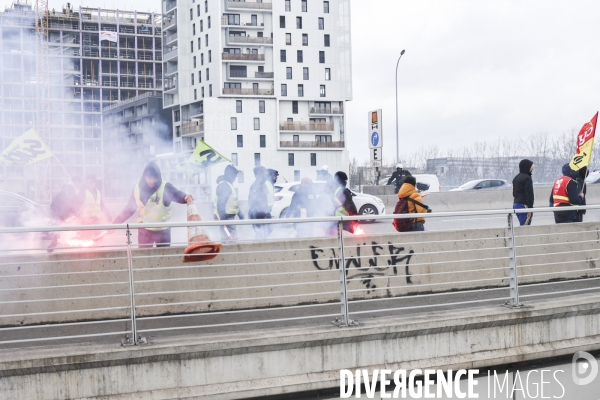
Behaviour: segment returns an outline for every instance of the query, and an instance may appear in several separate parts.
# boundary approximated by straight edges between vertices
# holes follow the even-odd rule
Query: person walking
[[[333,177],[329,172],[329,168],[327,165],[323,165],[320,170],[317,171],[317,181],[323,181],[329,183],[333,181]]]
[[[112,219],[111,214],[103,200],[100,192],[97,188],[97,181],[94,175],[91,174],[86,177],[85,185],[79,196],[79,201],[81,201],[81,206],[79,212],[79,222],[83,225],[95,225],[100,223],[103,213],[109,222]],[[78,232],[78,237],[85,239],[92,239],[97,235],[97,231],[89,230]]]
[[[353,216],[358,215],[357,207],[354,202],[352,192],[347,187],[348,177],[346,173],[341,171],[337,171],[333,178],[335,189],[333,195],[333,203],[335,207],[334,216],[340,217],[341,216]],[[343,229],[353,234],[358,227],[358,221],[347,221],[343,223]],[[335,226],[331,229],[332,233],[336,231]]]
[[[407,176],[404,180],[404,182],[400,188],[398,194],[398,199],[408,199],[407,203],[408,213],[428,213],[428,208],[423,204],[423,200],[416,188],[416,178],[412,176]],[[411,231],[425,231],[425,220],[422,216],[414,219],[413,218]]]
[[[134,188],[126,206],[112,223],[119,224],[127,220],[137,211],[139,223],[165,223],[171,221],[171,215],[172,203],[187,204],[192,204],[194,199],[191,194],[187,194],[177,189],[171,184],[162,179],[160,168],[155,162],[149,162],[145,168],[139,181]],[[171,227],[166,228],[138,228],[138,238],[139,248],[152,248],[155,243],[157,247],[169,247],[171,242]]]
[[[577,183],[578,171],[574,171],[570,168],[569,164],[565,164],[562,169],[563,176],[559,177],[554,183],[550,199],[552,206],[556,208],[561,208],[582,205],[584,196]],[[555,223],[570,223],[578,221],[577,211],[567,209],[563,211],[554,211]]]
[[[403,165],[399,163],[399,164],[396,165],[396,170],[391,176],[388,180],[387,185],[392,185],[390,184],[394,183],[394,193],[396,193],[397,194],[404,181],[405,177],[412,176],[410,172],[407,170],[403,170]]]
[[[513,209],[529,209],[534,207],[534,194],[532,177],[532,173],[535,167],[533,162],[527,159],[522,159],[519,164],[519,173],[514,178],[512,182],[513,188]],[[518,213],[517,217],[521,226],[531,225],[532,219],[532,213]]]
[[[313,183],[311,179],[306,177],[301,180],[301,185],[296,190],[293,195],[289,209],[290,210],[288,216],[295,218],[301,218],[314,217],[315,215],[314,211],[316,196],[313,192]],[[297,232],[297,237],[312,237],[313,231],[313,224],[300,222],[295,224],[295,228]]]
[[[271,195],[267,182],[268,176],[267,170],[262,166],[256,166],[253,171],[255,176],[255,180],[250,188],[248,200],[249,212],[249,219],[271,219],[271,213],[272,203],[269,205],[269,198]],[[254,224],[253,227],[254,228],[257,240],[265,240],[269,235],[269,227],[264,224]]]
[[[233,165],[228,165],[225,169],[224,174],[217,179],[216,194],[214,200],[214,210],[215,218],[222,221],[233,220],[237,214],[241,220],[245,218],[239,208],[237,191],[233,185],[238,175],[238,171]],[[231,240],[236,241],[238,240],[236,225],[230,225],[226,226],[220,226],[221,240],[226,241]]]

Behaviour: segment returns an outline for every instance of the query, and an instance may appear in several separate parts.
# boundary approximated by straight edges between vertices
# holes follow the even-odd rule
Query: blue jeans
[[[520,213],[516,215],[518,216],[517,217],[521,226],[530,225],[531,225],[533,213]],[[514,209],[524,209],[528,208],[526,205],[514,203],[513,206]]]
[[[411,231],[425,231],[424,223],[422,222],[414,222],[412,226]]]

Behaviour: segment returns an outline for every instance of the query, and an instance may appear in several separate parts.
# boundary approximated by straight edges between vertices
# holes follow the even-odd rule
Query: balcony
[[[162,27],[166,30],[167,29],[171,28],[171,27],[176,25],[177,21],[177,18],[174,16],[170,16],[172,17],[166,17],[163,21]]]
[[[235,8],[246,9],[252,9],[271,10],[272,8],[272,3],[268,3],[248,2],[243,2],[229,1],[228,4],[228,8],[231,9]]]
[[[247,36],[229,35],[229,42],[232,43],[255,44],[273,44],[273,39],[269,37],[257,37]]]
[[[166,2],[165,11],[167,12],[173,9],[177,6],[177,2],[175,1],[168,1]]]
[[[167,64],[167,67],[165,71],[165,75],[170,75],[178,72],[177,64],[173,65]]]
[[[229,53],[222,53],[222,59],[224,60],[247,61],[264,61],[265,59],[265,55],[263,54],[251,54]]]
[[[280,130],[283,131],[334,131],[334,122],[312,122],[290,121],[280,122]]]
[[[166,48],[167,51],[164,56],[164,60],[166,61],[171,59],[177,57],[178,53],[178,47],[176,46],[172,46],[174,47]]]
[[[332,148],[341,149],[345,148],[345,141],[333,141],[329,142],[317,141],[280,141],[280,148]]]
[[[344,114],[344,109],[339,107],[333,107],[335,108],[327,107],[323,108],[323,107],[318,108],[312,107],[310,109],[310,114],[321,115],[330,115],[335,114],[339,115]]]
[[[231,21],[226,17],[222,17],[222,22],[220,23],[224,26],[235,26],[252,27],[263,28],[264,26],[264,22],[254,24],[251,22],[247,22],[243,23],[239,21]]]
[[[178,88],[177,81],[166,80],[164,86],[164,90],[166,91],[173,90]]]
[[[240,88],[223,88],[223,95],[255,95],[274,96],[274,89],[260,89]]]
[[[185,135],[197,133],[204,132],[204,123],[203,119],[198,121],[192,121],[187,123],[183,123],[181,126],[181,131],[182,135]]]
[[[274,77],[274,72],[255,72],[255,78],[262,79],[273,79]]]
[[[175,34],[167,35],[165,38],[165,43],[169,43],[173,41],[177,40],[177,32],[173,33]]]

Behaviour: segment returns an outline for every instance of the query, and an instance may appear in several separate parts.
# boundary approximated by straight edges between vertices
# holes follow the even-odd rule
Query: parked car
[[[285,184],[275,184],[275,202],[271,213],[274,218],[287,218],[291,217],[288,213],[292,198],[295,192],[301,184],[300,182],[286,182]],[[356,192],[352,190],[353,200],[357,208],[359,215],[376,215],[385,214],[385,207],[382,200],[375,196]],[[328,183],[323,181],[314,181],[313,185],[315,192],[319,193],[323,191]]]
[[[588,176],[585,181],[588,184],[599,184],[600,182],[600,171],[594,171],[596,172],[591,172]]]
[[[32,224],[36,222],[41,225],[46,222],[49,217],[49,207],[38,203],[20,195],[15,193],[0,190],[0,226],[7,227],[19,227]]]
[[[437,176],[433,174],[416,174],[412,175],[416,178],[417,184],[417,190],[420,192],[437,192],[441,191],[441,187]],[[391,175],[379,180],[379,185],[386,185]]]
[[[449,190],[452,191],[480,190],[508,189],[512,187],[507,181],[498,179],[482,179],[470,181],[464,184],[457,188]]]

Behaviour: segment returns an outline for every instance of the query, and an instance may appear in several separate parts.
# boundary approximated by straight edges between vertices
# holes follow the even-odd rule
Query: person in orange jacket
[[[409,198],[419,203],[423,204],[423,200],[421,196],[418,192],[416,188],[416,178],[412,176],[408,176],[404,178],[404,182],[401,187],[398,193],[398,198]],[[409,200],[407,203],[409,213],[427,213],[428,209],[417,204]],[[411,231],[425,231],[425,219],[421,217],[413,219],[413,222]]]

